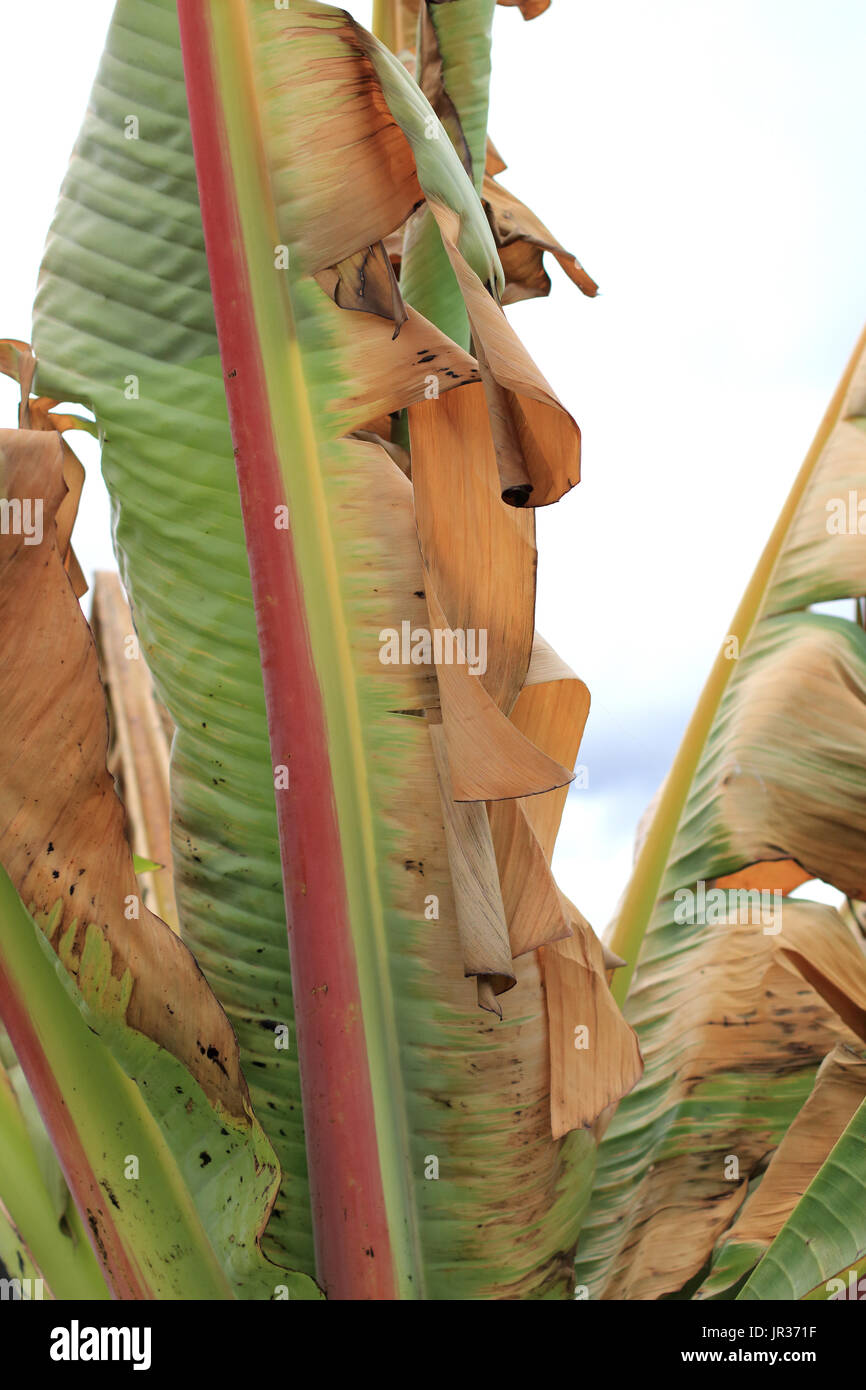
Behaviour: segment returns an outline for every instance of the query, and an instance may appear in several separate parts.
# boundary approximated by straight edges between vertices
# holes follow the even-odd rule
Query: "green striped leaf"
[[[422,192],[456,213],[456,250],[479,285],[501,286],[501,273],[484,212],[445,134],[426,139],[430,110],[399,64],[332,7],[308,3],[283,10],[231,4],[212,9],[212,41],[230,93],[222,109],[253,294],[238,289],[238,304],[253,304],[312,655],[323,698],[328,752],[363,1012],[356,1055],[373,1082],[376,1124],[397,1285],[403,1297],[562,1297],[572,1282],[560,1252],[574,1242],[593,1149],[585,1132],[555,1144],[550,1137],[547,1022],[537,960],[526,956],[504,1025],[478,1018],[473,985],[464,979],[434,766],[424,715],[431,702],[429,673],[388,669],[379,660],[379,631],[425,618],[411,489],[376,444],[340,440],[346,422],[333,403],[348,400],[359,366],[355,334],[366,315],[340,312],[304,273],[327,269],[399,225]],[[263,1248],[295,1269],[313,1269],[312,1232],[274,799],[279,760],[270,752],[251,587],[204,248],[174,6],[167,0],[121,0],[46,250],[34,322],[40,389],[90,405],[103,431],[103,467],[115,508],[115,536],[143,650],[177,730],[172,758],[176,890],[183,934],[235,1026],[254,1107],[278,1153],[283,1179]],[[353,126],[326,129],[333,148],[310,137],[338,97],[336,70],[375,72],[391,120],[378,121],[391,156],[392,185],[365,184],[368,145]],[[387,410],[423,398],[424,376],[418,370]],[[235,32],[249,45],[251,82],[233,61]],[[259,138],[265,157],[255,163],[235,156]],[[303,866],[288,871],[292,893],[304,896]],[[224,362],[231,401],[246,387]],[[275,1025],[286,1025],[292,1046],[274,1048]],[[279,278],[279,246],[289,251],[289,275]],[[320,204],[304,200],[312,186],[323,192]]]

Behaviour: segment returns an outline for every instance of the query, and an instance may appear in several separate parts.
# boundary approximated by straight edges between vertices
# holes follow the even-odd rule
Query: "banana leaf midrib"
[[[250,297],[277,455],[291,517],[304,517],[304,526],[294,528],[295,550],[315,665],[313,678],[321,692],[352,931],[375,1108],[379,1155],[398,1285],[403,1297],[422,1297],[423,1275],[414,1209],[404,1171],[408,1140],[393,995],[384,936],[384,916],[375,863],[375,847],[352,660],[320,471],[320,456],[301,361],[290,292],[282,279],[275,295],[273,268],[259,251],[280,241],[262,145],[249,36],[237,6],[211,8],[215,79],[220,87],[237,209],[244,245]],[[271,535],[278,543],[282,535],[271,527]],[[364,1136],[359,1133],[351,1141],[360,1146]],[[190,103],[194,110],[195,88],[190,89]],[[236,399],[235,414],[244,407]],[[316,1047],[314,1036],[304,1042]]]

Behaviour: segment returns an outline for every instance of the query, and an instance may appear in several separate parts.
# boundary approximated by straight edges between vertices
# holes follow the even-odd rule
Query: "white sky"
[[[569,498],[539,516],[539,628],[591,687],[594,702],[581,759],[589,771],[589,788],[570,795],[556,866],[563,888],[601,929],[627,880],[634,823],[669,765],[703,678],[866,316],[866,181],[863,177],[865,5],[854,0],[556,0],[550,11],[528,25],[509,8],[497,12],[490,131],[508,167],[501,181],[529,204],[602,285],[598,300],[587,302],[552,264],[553,295],[509,310],[517,330],[584,432],[583,482]],[[30,337],[30,309],[42,244],[98,60],[112,6],[109,0],[32,0],[0,7],[0,80],[5,100],[0,336]],[[111,564],[109,514],[92,440],[75,440],[90,475],[74,542],[85,572]],[[0,381],[0,422],[15,424],[15,390]],[[370,2],[348,7],[369,24]]]

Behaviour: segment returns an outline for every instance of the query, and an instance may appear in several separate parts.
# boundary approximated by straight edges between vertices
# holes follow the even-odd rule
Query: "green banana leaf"
[[[474,988],[463,980],[434,769],[422,713],[429,699],[416,674],[391,678],[378,660],[377,633],[418,611],[422,584],[409,495],[374,447],[336,443],[346,424],[332,410],[357,371],[347,319],[302,273],[340,262],[357,251],[358,226],[340,205],[348,190],[363,189],[363,171],[336,167],[328,149],[319,160],[323,205],[306,207],[296,169],[316,155],[315,126],[332,92],[305,88],[303,75],[347,42],[372,65],[391,113],[414,153],[418,184],[399,191],[371,243],[403,220],[421,192],[458,214],[457,248],[482,282],[501,286],[501,272],[483,210],[443,130],[426,140],[430,109],[398,63],[331,7],[306,3],[283,12],[263,3],[247,7],[258,109],[279,240],[266,243],[271,277],[279,243],[288,247],[290,272],[271,309],[276,329],[261,332],[266,366],[287,393],[274,407],[273,425],[291,443],[305,418],[311,422],[285,481],[315,658],[325,697],[333,777],[364,1000],[364,1039],[372,1061],[384,1181],[399,1230],[399,1287],[404,1297],[563,1297],[573,1281],[562,1251],[574,1243],[594,1147],[583,1131],[555,1144],[550,1137],[545,1001],[534,956],[525,958],[505,1023],[496,1026],[476,1012]],[[33,324],[40,390],[92,408],[103,436],[103,471],[112,496],[116,545],[143,650],[177,731],[172,754],[175,878],[182,932],[237,1031],[253,1105],[278,1154],[284,1177],[262,1248],[294,1269],[314,1270],[302,1113],[274,800],[275,770],[269,744],[254,609],[204,247],[175,9],[170,0],[120,0],[46,249]],[[241,201],[267,224],[267,207],[254,203],[259,168],[236,165]],[[391,411],[424,393],[417,370],[411,390],[386,404]],[[438,898],[440,919],[425,918],[425,900]],[[383,507],[394,519],[390,530],[375,525]]]
[[[239,1193],[231,1140],[221,1155],[214,1141],[217,1133],[205,1117],[209,1108],[190,1091],[189,1075],[179,1061],[140,1034],[131,1034],[107,1047],[90,1020],[97,1021],[49,944],[51,923],[38,924],[26,911],[4,870],[0,867],[0,961],[5,1011],[11,999],[26,1000],[28,1021],[23,1030],[29,1062],[49,1069],[53,1084],[62,1096],[64,1153],[88,1195],[87,1216],[104,1265],[123,1297],[228,1299],[241,1290],[246,1297],[317,1297],[310,1280],[275,1268],[262,1260],[253,1241],[234,1240],[234,1234],[259,1204],[264,1194],[252,1182],[247,1193]],[[87,1246],[53,1228],[43,1193],[19,1167],[26,1149],[23,1122],[10,1109],[7,1097],[3,1118],[3,1148],[18,1141],[8,1188],[19,1233],[57,1296],[98,1299],[106,1294]],[[159,1093],[175,1095],[175,1120],[159,1127],[150,1108]],[[111,972],[92,943],[88,968],[106,978]],[[209,1142],[213,1151],[205,1171],[200,1142]],[[269,1180],[263,1163],[256,1174],[259,1188]],[[130,1079],[133,1069],[143,1084]]]
[[[456,148],[479,194],[483,183],[491,64],[491,40],[495,0],[457,0],[447,5],[428,5],[422,2],[419,7],[420,43],[416,57],[416,78]],[[466,348],[470,345],[470,330],[457,280],[451,267],[435,220],[425,206],[407,224],[402,252],[401,289],[406,301]]]
[[[860,1281],[866,1256],[866,1105],[864,1100],[790,1216],[737,1297],[741,1300],[797,1300],[807,1298],[861,1299]]]
[[[7,1035],[0,1035],[0,1177],[0,1278],[43,1279],[43,1297],[107,1300],[109,1293],[65,1182],[47,1132]]]

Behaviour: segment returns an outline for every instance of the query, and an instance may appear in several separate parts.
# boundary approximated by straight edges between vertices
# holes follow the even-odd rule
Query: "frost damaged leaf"
[[[335,304],[338,282],[337,268],[330,268],[314,277],[328,300],[319,310],[332,336],[355,366],[344,391],[336,388],[328,407],[333,411],[336,431],[342,433],[369,426],[375,418],[428,398],[434,390],[441,394],[480,379],[477,361],[410,307],[396,340],[392,320],[373,313],[342,312]]]
[[[104,467],[118,516],[117,537],[142,639],[175,723],[174,794],[185,841],[176,843],[183,927],[242,1034],[257,1103],[279,1112],[285,1183],[266,1237],[311,1259],[297,1069],[274,1065],[258,1009],[262,974],[288,1011],[284,926],[273,823],[273,781],[249,581],[258,559],[244,549],[224,395],[243,422],[260,356],[273,389],[252,421],[258,449],[265,419],[280,439],[280,484],[265,501],[286,502],[301,579],[300,615],[310,634],[330,740],[304,740],[304,721],[273,723],[281,740],[300,725],[302,755],[324,753],[337,802],[343,854],[330,857],[335,873],[303,876],[290,837],[287,873],[295,938],[335,919],[305,906],[323,883],[347,882],[354,957],[363,970],[363,1032],[376,1043],[372,1068],[356,1044],[339,1079],[371,1076],[379,1134],[369,1146],[364,1124],[343,1141],[333,1125],[325,1152],[347,1164],[336,1181],[316,1169],[318,1233],[335,1231],[337,1278],[348,1263],[343,1173],[358,1174],[358,1132],[386,1171],[399,1287],[411,1297],[568,1297],[572,1275],[565,1253],[575,1242],[590,1146],[584,1132],[555,1144],[550,1137],[548,1028],[537,956],[521,956],[504,1023],[479,1014],[462,958],[426,711],[438,703],[433,669],[384,664],[376,634],[427,622],[410,481],[374,442],[334,439],[351,427],[387,438],[385,416],[432,383],[444,397],[454,372],[476,381],[477,363],[451,343],[445,372],[434,358],[447,349],[411,314],[394,343],[390,319],[344,311],[301,275],[317,265],[315,220],[335,219],[328,260],[319,273],[388,235],[407,189],[395,107],[418,160],[417,185],[460,216],[460,248],[493,310],[503,280],[486,216],[447,137],[426,139],[430,108],[373,44],[347,32],[345,14],[309,4],[276,13],[238,3],[182,4],[189,82],[181,80],[174,3],[121,0],[74,168],[65,187],[44,267],[37,320],[45,388],[90,400],[104,432]],[[268,256],[250,255],[229,276],[219,254],[205,264],[186,111],[192,110],[201,185],[212,195],[222,176],[232,186],[251,247],[285,243],[287,273],[274,277]],[[141,102],[158,83],[169,139],[126,143],[117,132],[116,66]],[[293,983],[301,1034],[312,1024],[330,1066],[344,1034],[328,1013],[339,990],[310,992],[296,972]],[[132,409],[109,383],[120,349],[148,375],[148,390]],[[238,294],[258,319],[245,382],[232,361]],[[456,1201],[443,1221],[442,1186],[423,1180],[424,1157],[446,1144]],[[196,80],[207,49],[191,22],[207,12],[216,39],[216,101]],[[351,1091],[326,1087],[309,1097],[304,1102],[307,1136]],[[93,180],[111,214],[124,210],[123,267],[116,273],[116,216],[95,219],[84,192]],[[323,156],[294,147],[315,142],[331,100],[356,126],[325,132]],[[378,380],[355,390],[364,355],[346,346],[379,338]],[[258,589],[259,636],[282,644],[286,625]],[[378,1246],[375,1264],[362,1248],[359,1281],[369,1290],[388,1281],[387,1259]],[[225,823],[235,826],[250,878],[226,874]],[[282,824],[310,824],[295,765]],[[210,141],[222,120],[230,123],[236,162]],[[224,339],[225,391],[213,328],[209,282]],[[382,227],[367,207],[378,182],[389,208]],[[275,534],[267,508],[247,530],[253,541]],[[386,111],[358,48],[379,68]],[[363,176],[346,214],[344,184],[359,169]],[[193,613],[199,661],[189,662],[189,613]],[[487,695],[510,737],[527,741]],[[170,217],[160,217],[166,185],[175,190]],[[216,200],[202,201],[207,236]],[[107,272],[92,288],[92,255]],[[86,376],[75,347],[87,336]],[[311,426],[300,442],[294,424],[299,415]],[[217,213],[216,251],[227,249]],[[318,207],[321,179],[333,184]],[[388,374],[399,360],[399,391]],[[336,403],[350,403],[350,427]]]
[[[502,503],[497,466],[481,385],[472,385],[410,408],[414,495],[421,554],[449,627],[484,635],[483,665],[476,678],[504,714],[511,711],[528,671],[533,638],[536,571],[535,525],[533,512],[510,507]]]
[[[748,1269],[754,1266],[773,1241],[866,1096],[866,1056],[840,1043],[826,1056],[817,1073],[813,1089],[773,1155],[759,1185],[749,1196],[714,1257],[712,1270],[696,1295],[698,1299],[718,1296],[740,1280]]]
[[[504,495],[514,505],[544,505],[558,499],[579,480],[580,432],[520,344],[496,301],[506,286],[489,223],[470,180],[432,109],[396,58],[341,11],[308,2],[284,11],[262,11],[256,16],[254,53],[270,178],[280,233],[303,269],[319,276],[337,302],[360,307],[338,264],[360,256],[403,223],[411,209],[425,199],[437,222],[465,301],[486,388]],[[299,121],[286,122],[286,88],[291,81],[298,84]],[[327,124],[328,139],[322,139],[318,114],[326,101],[342,115]],[[380,252],[383,288],[378,300],[391,302],[384,275],[388,256]],[[418,178],[408,195],[404,189],[409,170]],[[365,101],[347,100],[359,82]],[[340,181],[327,177],[335,163],[344,171]],[[352,189],[351,200],[343,197],[344,180]],[[305,125],[316,115],[317,135]]]
[[[551,1130],[556,1139],[573,1129],[592,1126],[608,1107],[619,1101],[639,1080],[644,1068],[635,1032],[626,1022],[612,996],[607,980],[603,946],[582,915],[565,899],[570,934],[543,946],[539,953],[546,994],[550,1036],[551,1078]]]
[[[308,274],[339,263],[362,248],[372,246],[402,224],[423,198],[410,146],[389,107],[357,29],[345,11],[326,5],[293,2],[288,10],[258,6],[251,19],[265,143],[270,162],[269,172],[281,228],[294,257]],[[290,91],[292,119],[286,119]]]
[[[32,432],[0,432],[5,496],[43,501],[43,535],[40,545],[27,545],[25,536],[0,537],[4,602],[0,630],[3,651],[17,657],[4,663],[0,855],[20,895],[34,913],[51,919],[55,949],[62,947],[69,972],[78,975],[90,933],[99,931],[111,949],[112,971],[127,1024],[183,1058],[208,1095],[238,1118],[246,1113],[246,1094],[232,1032],[185,947],[146,909],[132,927],[124,914],[127,898],[136,898],[137,884],[125,832],[125,816],[106,767],[107,723],[94,643],[60,564],[54,521],[65,492],[59,441]],[[113,1013],[115,987],[103,980],[104,1002]],[[51,795],[45,796],[40,769],[51,766]],[[172,1009],[182,995],[185,1007]]]
[[[858,625],[842,620],[831,622],[808,612],[768,618],[762,631],[740,660],[741,678],[731,693],[725,742],[716,777],[715,796],[738,863],[749,865],[776,857],[801,864],[806,876],[831,882],[851,898],[866,895],[866,801],[860,779],[828,775],[832,766],[861,767],[866,763],[866,638]],[[866,476],[866,435],[862,455]]]
[[[675,954],[646,966],[628,1018],[638,1031],[646,1066],[645,1080],[626,1102],[631,1113],[638,1097],[643,1124],[651,1113],[665,1135],[665,1149],[653,1151],[653,1165],[646,1171],[645,1154],[620,1135],[617,1115],[602,1148],[621,1157],[616,1182],[599,1186],[584,1239],[582,1272],[597,1295],[609,1299],[655,1298],[678,1291],[700,1272],[746,1198],[748,1182],[780,1142],[812,1088],[816,1069],[837,1042],[857,1050],[861,1042],[806,978],[833,979],[844,960],[853,996],[862,1000],[866,986],[866,962],[835,910],[805,901],[786,900],[779,920],[754,925],[728,920],[694,929],[687,970]],[[623,1201],[618,1186],[628,1181],[628,1199]],[[666,1001],[663,1015],[655,1001]]]
[[[550,290],[550,280],[544,268],[544,252],[551,252],[564,272],[586,296],[595,297],[598,287],[573,254],[565,250],[529,208],[490,176],[485,176],[481,196],[488,213],[506,280],[502,301],[506,305],[527,299],[547,296]]]
[[[545,937],[538,954],[545,986],[550,1064],[550,1121],[554,1137],[595,1123],[600,1115],[632,1088],[641,1075],[642,1063],[637,1037],[612,999],[606,975],[605,950],[584,918],[555,885],[549,868],[567,794],[566,786],[514,803],[525,823],[525,834],[532,834],[534,873],[547,883],[548,916]],[[536,632],[527,679],[510,718],[526,738],[570,769],[576,762],[589,709],[589,689]],[[516,891],[520,896],[509,925],[515,930],[531,931],[534,923],[520,886],[528,867],[507,836],[513,813],[506,802],[491,807],[491,825],[507,904]],[[533,928],[537,933],[541,924],[536,918]],[[539,902],[545,901],[539,887]]]
[[[459,215],[459,248],[483,280],[503,287],[502,274],[489,226],[461,162],[426,100],[398,60],[341,9],[296,0],[288,10],[261,7],[252,15],[253,56],[269,175],[280,229],[301,270],[314,274],[382,240],[402,224],[425,197],[439,199]],[[292,121],[286,120],[288,90],[292,90]]]
[[[866,758],[866,636],[860,624],[814,610],[823,601],[862,596],[866,574],[866,538],[837,518],[866,486],[866,333],[853,354],[747,588],[647,824],[609,944],[629,962],[613,983],[618,999],[630,988],[624,1013],[637,1030],[647,1065],[644,1078],[619,1107],[600,1148],[598,1178],[582,1238],[578,1274],[606,1297],[645,1287],[660,1293],[678,1291],[699,1272],[739,1207],[718,1171],[727,1154],[738,1158],[741,1184],[789,1127],[832,1040],[855,1044],[864,1024],[860,942],[836,912],[785,895],[803,872],[858,898],[866,878],[863,766]],[[684,1027],[713,1030],[717,1051],[702,1045],[682,1073]],[[732,914],[750,919],[758,953],[750,961],[727,924]],[[819,999],[836,1037],[817,1031],[799,1016],[804,1005]],[[768,988],[749,1002],[743,974],[753,977],[764,959]],[[668,1240],[666,1209],[679,1202],[680,1230]],[[694,1177],[695,1146],[712,1160],[712,1172]],[[710,890],[723,902],[722,916],[700,904]],[[782,973],[796,970],[799,989],[790,999]],[[713,1106],[716,1136],[699,1123]],[[705,1018],[697,1020],[691,996],[704,998]],[[753,1045],[766,1033],[768,1039],[757,1057]],[[743,1096],[742,1072],[750,1074],[749,1093]],[[764,1156],[754,1149],[757,1135],[763,1135]],[[707,1208],[691,1199],[708,1191]],[[768,949],[763,923],[777,944]]]
[[[280,1177],[275,1157],[251,1111],[234,1032],[189,951],[166,925],[141,904],[122,808],[107,768],[107,719],[94,642],[61,563],[55,521],[65,495],[61,441],[53,432],[0,431],[0,475],[5,498],[39,507],[41,534],[34,544],[23,534],[0,535],[0,644],[5,655],[0,684],[3,725],[0,734],[0,857],[18,893],[51,944],[90,1030],[100,1036],[129,1073],[146,1075],[147,1101],[161,1126],[177,1108],[178,1076],[187,1077],[190,1130],[180,1137],[186,1152],[191,1133],[231,1161],[218,1163],[202,1197],[203,1218],[232,1282],[259,1297],[280,1272],[262,1259],[257,1247]],[[213,1207],[217,1189],[242,1182],[246,1174],[249,1187],[233,1208]],[[300,1279],[297,1296],[316,1295],[311,1282]]]

